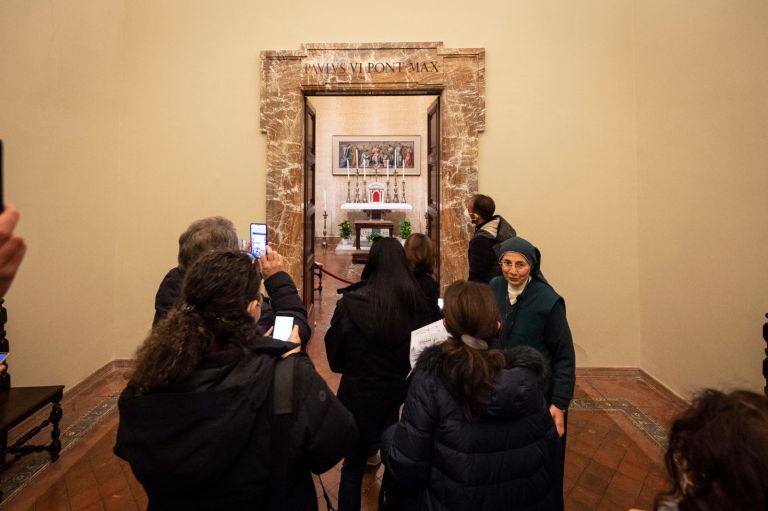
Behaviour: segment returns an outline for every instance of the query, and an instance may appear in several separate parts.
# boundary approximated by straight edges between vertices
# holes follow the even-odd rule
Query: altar
[[[380,233],[387,231],[387,237],[393,237],[394,231],[394,225],[392,221],[382,220],[369,220],[367,221],[354,221],[355,233],[355,248],[359,250],[361,249],[361,233],[363,229],[373,229]]]
[[[348,202],[341,204],[340,208],[343,210],[352,211],[362,211],[368,214],[370,220],[381,220],[381,214],[390,211],[412,211],[412,204],[404,203],[367,202],[361,203]]]

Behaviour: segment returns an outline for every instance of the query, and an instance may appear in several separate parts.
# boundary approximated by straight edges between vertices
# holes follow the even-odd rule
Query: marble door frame
[[[445,287],[455,280],[467,277],[467,243],[471,233],[464,210],[466,198],[477,191],[478,135],[485,127],[485,49],[448,49],[440,42],[418,43],[306,43],[298,50],[270,50],[261,52],[260,125],[267,138],[266,205],[270,239],[285,257],[285,268],[301,287],[303,266],[304,95],[356,95],[434,94],[440,96],[441,105],[440,190],[439,196],[441,285]]]

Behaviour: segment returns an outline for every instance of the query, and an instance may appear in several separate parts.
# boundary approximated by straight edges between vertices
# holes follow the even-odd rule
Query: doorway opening
[[[315,254],[316,239],[322,238],[323,252],[334,251],[336,256],[348,257],[350,265],[365,262],[372,237],[382,235],[402,238],[403,233],[424,233],[432,239],[436,249],[435,278],[440,279],[440,228],[439,224],[440,192],[440,93],[433,90],[411,91],[407,94],[309,93],[304,93],[304,237],[303,249],[304,301],[310,308],[314,300],[313,268],[316,261],[322,262],[322,254]],[[343,241],[340,223],[346,221],[349,226],[349,239]]]

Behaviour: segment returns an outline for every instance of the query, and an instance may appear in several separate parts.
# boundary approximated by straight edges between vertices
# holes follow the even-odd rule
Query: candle
[[[387,181],[389,181],[389,160],[386,160],[386,173]]]
[[[364,158],[363,163],[363,176],[365,182],[366,176],[366,161]]]
[[[405,158],[403,158],[402,171],[402,178],[404,182],[405,170]]]
[[[346,162],[347,169],[347,173],[348,183],[350,180],[350,174],[349,159],[347,159]]]
[[[359,169],[360,164],[359,157],[359,153],[357,149],[355,150],[356,160],[356,165]]]
[[[323,192],[324,202],[324,212],[327,212],[327,200],[326,191]]]

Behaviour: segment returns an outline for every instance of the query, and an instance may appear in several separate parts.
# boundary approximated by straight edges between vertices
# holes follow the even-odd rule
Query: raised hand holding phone
[[[0,213],[0,258],[0,298],[3,297],[10,286],[26,251],[26,246],[23,239],[14,233],[14,229],[19,219],[19,212],[13,205],[9,204],[5,206],[2,194],[3,168],[3,149],[2,140],[0,140]]]
[[[260,267],[263,278],[266,279],[278,272],[283,270],[282,263],[283,257],[274,249],[273,249],[271,244],[268,244],[268,248],[266,254],[259,259]]]

